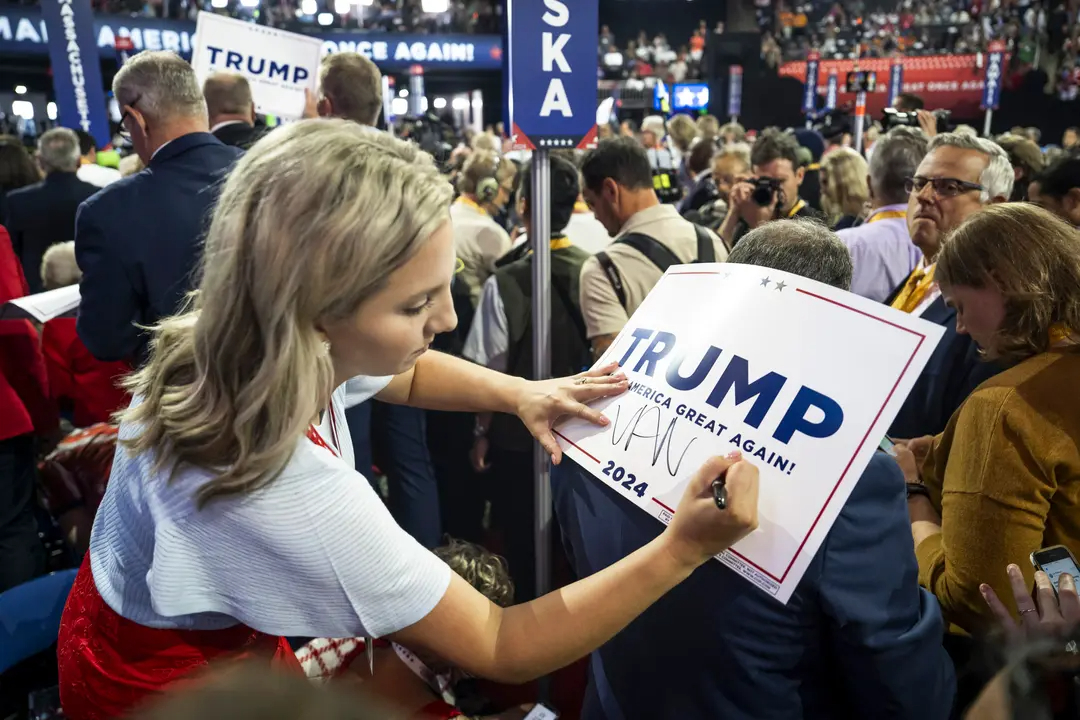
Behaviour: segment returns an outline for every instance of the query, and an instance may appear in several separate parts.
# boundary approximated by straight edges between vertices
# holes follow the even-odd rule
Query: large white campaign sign
[[[321,39],[233,19],[212,13],[200,12],[197,21],[195,43],[191,63],[201,84],[214,71],[230,71],[242,74],[249,80],[257,113],[292,119],[301,118],[304,108],[304,89],[315,90],[322,49]]]
[[[941,337],[941,327],[865,299],[801,277],[749,265],[699,264],[670,267],[598,364],[619,360],[630,381],[630,392],[597,405],[612,422],[603,429],[574,419],[556,429],[567,455],[630,502],[668,524],[689,479],[707,458],[737,449],[760,469],[759,528],[718,559],[782,602],[786,603]]]

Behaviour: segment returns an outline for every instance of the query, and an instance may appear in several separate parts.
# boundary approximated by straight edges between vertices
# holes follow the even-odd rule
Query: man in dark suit
[[[76,221],[75,246],[78,263],[84,274],[80,285],[82,298],[78,319],[78,334],[93,355],[102,361],[123,360],[143,361],[148,338],[138,326],[148,326],[177,311],[187,293],[196,285],[193,274],[199,261],[202,240],[219,187],[242,151],[222,143],[209,133],[205,101],[191,65],[172,52],[142,52],[130,59],[115,76],[112,89],[122,110],[122,125],[147,169],[110,185],[81,206]]]
[[[249,83],[243,75],[230,72],[215,72],[208,77],[203,86],[203,92],[208,109],[210,132],[224,144],[247,150],[265,134],[266,127],[256,127],[255,108]]]
[[[45,251],[50,245],[71,240],[75,233],[75,218],[80,204],[98,191],[98,187],[82,181],[76,175],[80,162],[80,146],[77,134],[68,128],[56,128],[43,134],[38,142],[38,161],[45,174],[45,179],[32,185],[10,192],[6,201],[6,217],[2,221],[11,236],[13,248],[21,263],[31,293],[42,292],[41,263]]]
[[[949,233],[965,219],[988,204],[1008,201],[1015,176],[1007,155],[1001,147],[988,140],[952,133],[943,133],[933,138],[909,185],[907,220],[911,240],[923,252],[923,260],[886,302],[893,307],[944,327],[945,333],[890,428],[890,435],[899,438],[916,438],[941,433],[956,410],[977,386],[1000,371],[1001,365],[982,361],[976,344],[968,335],[956,333],[955,310],[947,306],[934,278],[934,264],[942,243]]]
[[[872,458],[786,606],[781,604],[718,562],[707,563],[591,656],[590,680],[582,715],[583,720],[718,718],[733,720],[768,718],[830,719],[853,718],[943,720],[949,716],[955,690],[954,668],[942,645],[943,621],[936,598],[918,586],[918,569],[911,536],[903,475],[893,458],[879,452]],[[569,556],[580,578],[614,563],[658,536],[664,527],[566,458],[551,474],[553,499]],[[845,289],[853,272],[847,248],[827,229],[809,220],[772,222],[745,235],[727,260],[783,270]]]

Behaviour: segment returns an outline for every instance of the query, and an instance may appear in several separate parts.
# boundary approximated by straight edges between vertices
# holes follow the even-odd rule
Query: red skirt
[[[69,720],[102,720],[122,715],[166,689],[175,687],[212,662],[264,657],[269,665],[292,672],[302,672],[293,652],[284,638],[268,635],[241,625],[217,631],[191,631],[148,628],[121,617],[106,604],[94,585],[88,552],[76,578],[62,617],[58,641],[59,684],[61,704]]]

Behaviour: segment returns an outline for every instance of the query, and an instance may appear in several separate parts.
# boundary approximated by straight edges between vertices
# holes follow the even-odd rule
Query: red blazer
[[[0,409],[0,441],[30,433],[47,434],[55,429],[57,422],[56,407],[49,397],[47,376],[38,333],[29,320],[0,320]],[[0,225],[0,305],[13,299],[27,295],[29,291],[19,260],[15,256],[10,237],[6,230]]]
[[[51,396],[56,404],[69,399],[73,405],[73,421],[76,427],[87,427],[98,422],[110,422],[113,413],[131,403],[129,394],[117,386],[118,380],[132,370],[126,362],[105,362],[95,359],[77,335],[75,318],[55,318],[44,325],[42,342]]]

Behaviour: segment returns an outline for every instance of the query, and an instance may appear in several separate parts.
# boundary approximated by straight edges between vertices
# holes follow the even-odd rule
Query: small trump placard
[[[256,110],[260,114],[277,116],[288,119],[298,119],[304,114],[304,89],[315,91],[323,41],[316,38],[238,20],[207,12],[199,12],[191,63],[201,84],[214,71],[228,71],[243,74],[249,81]]]
[[[574,419],[556,430],[567,455],[627,500],[665,523],[670,522],[687,481],[707,458],[737,449],[760,469],[759,528],[717,559],[783,603],[787,602],[942,335],[944,328],[826,285],[775,270],[736,264],[702,264],[670,267],[597,365],[618,360],[630,380],[630,392],[597,405],[612,422],[603,429]]]

